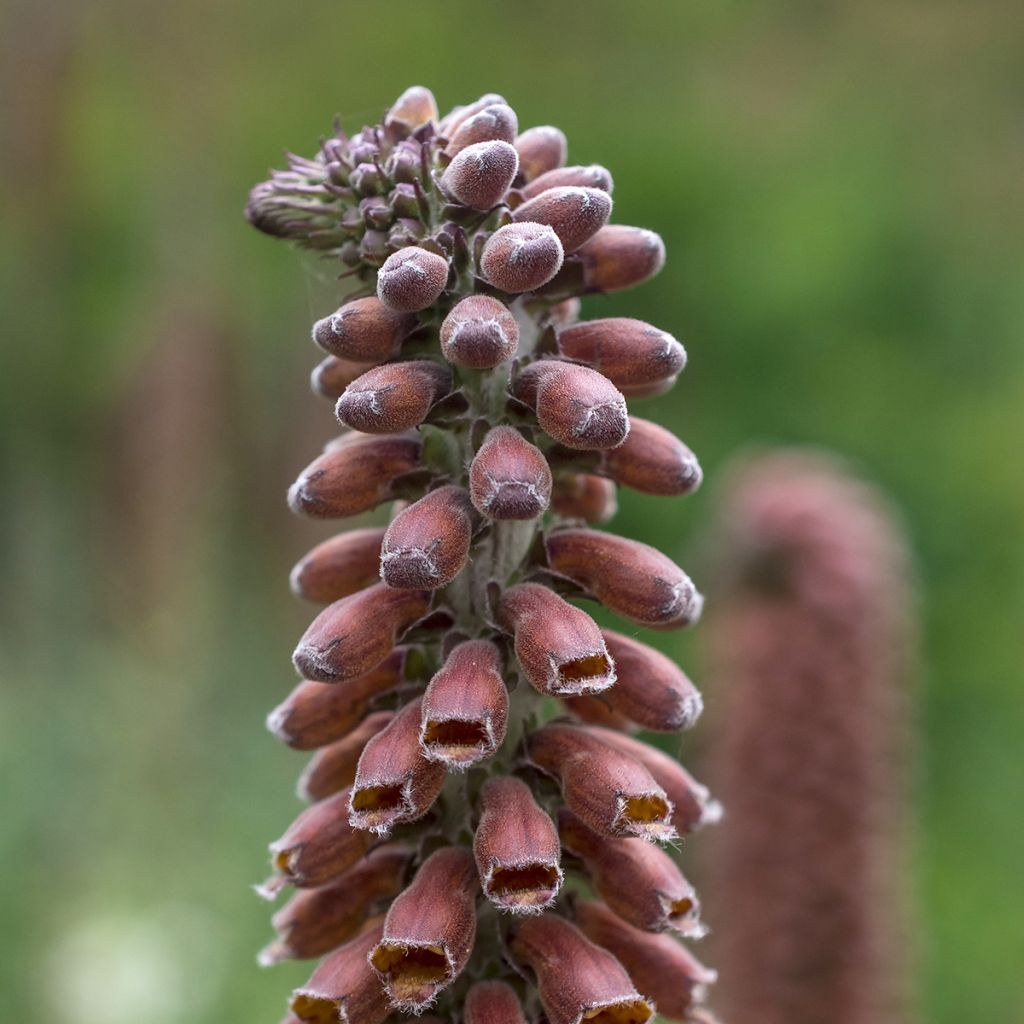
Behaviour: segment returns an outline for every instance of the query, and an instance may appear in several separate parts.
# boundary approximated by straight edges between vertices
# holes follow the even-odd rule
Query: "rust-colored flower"
[[[313,547],[291,573],[295,594],[324,606],[299,642],[292,660],[304,679],[267,719],[272,732],[293,748],[315,751],[300,778],[299,795],[312,802],[272,848],[275,872],[264,893],[292,884],[299,891],[273,918],[278,937],[263,953],[263,962],[327,955],[308,983],[293,994],[287,1024],[380,1024],[384,1020],[476,1024],[647,1024],[656,1008],[689,1024],[710,1021],[697,1004],[710,975],[663,931],[697,936],[699,899],[677,865],[673,840],[716,816],[717,806],[675,760],[628,733],[641,728],[675,733],[693,726],[703,706],[695,686],[667,657],[629,634],[603,628],[576,603],[593,598],[625,621],[658,629],[687,625],[699,614],[701,598],[681,568],[646,544],[589,528],[615,515],[619,485],[653,495],[684,496],[701,482],[694,453],[660,425],[630,416],[627,401],[671,388],[687,360],[681,345],[663,330],[625,316],[581,321],[581,296],[636,285],[661,269],[665,250],[654,231],[612,224],[612,174],[600,164],[568,165],[568,140],[551,124],[521,130],[507,99],[491,92],[440,117],[430,90],[414,85],[374,125],[326,137],[314,158],[295,157],[252,191],[246,215],[257,228],[315,253],[333,267],[344,291],[314,327],[314,339],[328,354],[310,377],[314,393],[333,399],[345,432],[301,473],[288,495],[294,512],[316,520],[379,514]],[[580,899],[589,886],[604,899],[618,931]]]

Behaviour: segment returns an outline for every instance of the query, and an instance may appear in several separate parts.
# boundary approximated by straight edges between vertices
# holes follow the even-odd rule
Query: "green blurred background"
[[[553,121],[568,133],[574,162],[604,162],[616,176],[616,220],[656,227],[669,246],[666,272],[639,291],[587,303],[587,314],[635,314],[675,333],[692,361],[674,393],[646,405],[698,450],[709,477],[746,442],[811,442],[840,449],[904,508],[918,556],[927,665],[920,692],[914,893],[924,1016],[935,1024],[1021,1019],[1024,880],[1021,659],[1024,612],[1024,308],[1021,180],[1024,19],[1011,3],[895,0],[518,3],[307,3],[6,0],[3,10],[3,361],[0,370],[0,615],[0,850],[0,1018],[25,1024],[166,1024],[274,1020],[304,967],[258,971],[252,954],[268,936],[267,908],[247,888],[265,873],[265,846],[297,810],[290,784],[302,761],[263,732],[263,715],[294,683],[288,652],[311,613],[289,597],[286,571],[322,530],[288,517],[283,491],[332,429],[330,410],[307,393],[308,323],[334,307],[331,274],[246,227],[240,213],[248,190],[287,147],[308,154],[336,111],[356,130],[410,83],[429,84],[444,108],[498,90],[517,108],[522,126]],[[624,494],[617,528],[655,542],[687,564],[710,517],[710,490],[677,503]],[[658,636],[698,674],[698,637]]]

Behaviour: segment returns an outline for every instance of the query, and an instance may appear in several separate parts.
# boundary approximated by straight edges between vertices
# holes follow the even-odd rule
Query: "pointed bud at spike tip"
[[[428,761],[423,755],[419,741],[422,710],[420,698],[405,705],[384,730],[376,734],[367,744],[360,759],[351,792],[348,820],[353,828],[385,836],[395,825],[418,820],[428,811],[441,791],[446,774],[444,765]]]
[[[461,488],[449,485],[430,492],[398,514],[387,529],[381,549],[380,576],[388,586],[409,590],[433,590],[447,585],[460,573],[468,558],[473,524],[473,512],[468,493]]]
[[[535,801],[528,786],[516,777],[492,777],[485,783],[480,795],[480,819],[475,833],[473,847],[477,868],[484,893],[499,909],[515,913],[537,913],[552,903],[562,885],[563,875],[560,863],[560,842],[554,823]]]
[[[385,920],[382,937],[369,953],[369,961],[394,1005],[403,1010],[417,1012],[430,1005],[439,993],[458,977],[468,961],[475,940],[476,926],[475,901],[479,888],[472,856],[465,847],[448,847],[436,851],[423,863],[411,885],[393,902]]]
[[[544,585],[524,582],[509,589],[502,595],[498,613],[499,622],[513,637],[516,656],[530,683],[541,693],[556,696],[601,692],[615,683],[615,668],[596,623],[584,612],[571,605]]]
[[[558,236],[550,226],[533,223],[513,223],[499,228],[485,243],[480,258],[480,271],[484,279],[496,288],[511,294],[530,292],[546,284],[557,274],[563,263],[564,251]]]
[[[493,140],[468,146],[459,152],[441,175],[440,184],[442,191],[460,204],[482,211],[489,210],[500,202],[508,190],[517,172],[519,159],[515,149],[505,141]]]
[[[335,412],[339,421],[355,430],[370,434],[398,433],[419,426],[425,419],[431,406],[450,391],[452,379],[448,368],[430,360],[390,363],[370,370],[349,385],[337,402]]]
[[[406,313],[424,310],[435,302],[446,288],[449,274],[448,262],[441,256],[422,248],[411,246],[401,249],[389,256],[378,272],[377,291],[380,301],[393,310]]]
[[[519,338],[519,330],[515,318],[505,305],[496,299],[486,295],[471,295],[458,302],[444,319],[440,332],[441,351],[451,364],[470,369],[491,369],[510,359],[516,354]]]
[[[400,130],[401,134],[407,135],[429,122],[438,120],[438,111],[435,99],[431,91],[423,86],[413,86],[404,91],[388,111],[384,119],[385,127]]]
[[[567,158],[568,144],[565,134],[555,126],[543,125],[528,129],[516,138],[515,147],[519,156],[521,179],[526,182],[532,181],[542,174],[563,166]]]
[[[398,356],[402,342],[415,326],[415,318],[390,307],[377,298],[367,297],[348,302],[334,313],[316,322],[313,328],[313,340],[326,351],[341,360],[373,364]]]
[[[350,595],[376,582],[378,578],[380,551],[385,531],[379,527],[345,532],[319,544],[304,556],[293,568],[290,577],[291,589],[295,595],[309,601],[326,604]]]
[[[525,202],[513,212],[514,222],[532,222],[551,226],[561,242],[565,253],[572,253],[598,232],[608,219],[612,208],[612,200],[608,193],[598,189],[573,186],[566,186],[548,190]]]
[[[470,470],[470,494],[474,506],[480,514],[495,520],[533,520],[548,509],[552,486],[551,472],[542,452],[528,442],[512,427],[498,426],[489,431],[473,460]]]
[[[390,711],[379,711],[367,716],[347,735],[335,742],[317,751],[304,770],[298,781],[297,790],[300,799],[311,801],[324,799],[349,786],[354,782],[359,759],[368,741],[389,724],[395,714]]]

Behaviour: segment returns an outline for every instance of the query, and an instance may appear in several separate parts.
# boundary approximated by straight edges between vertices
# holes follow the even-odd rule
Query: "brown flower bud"
[[[358,761],[367,742],[389,724],[393,717],[393,711],[380,711],[369,715],[347,735],[331,744],[320,749],[309,762],[300,777],[297,788],[300,798],[310,801],[321,800],[351,785],[355,779]]]
[[[291,589],[298,596],[307,600],[325,604],[350,595],[378,580],[380,551],[385,531],[381,528],[367,528],[344,532],[316,546],[295,565],[290,576]]]
[[[501,626],[513,635],[516,656],[529,681],[540,692],[555,696],[599,692],[613,685],[616,677],[614,663],[608,653],[599,629],[589,615],[570,604],[545,586],[533,583],[523,583],[506,590],[501,599],[498,616]]]
[[[310,377],[310,385],[312,390],[323,397],[337,399],[344,391],[347,386],[371,368],[372,364],[356,362],[329,355],[312,370]]]
[[[289,490],[288,503],[293,512],[313,518],[342,518],[368,511],[393,496],[394,481],[418,467],[422,448],[422,441],[414,434],[377,437],[353,433],[342,438],[339,443],[330,447],[306,468]]]
[[[690,493],[698,488],[704,476],[694,453],[668,430],[652,422],[635,417],[630,417],[630,433],[623,445],[603,454],[601,471],[620,484],[643,493],[665,496],[677,496]]]
[[[635,983],[656,1002],[660,1015],[671,1020],[696,1023],[698,1018],[693,1012],[705,998],[707,986],[715,982],[718,974],[700,964],[680,942],[666,934],[650,934],[630,925],[598,901],[583,900],[576,904],[576,918],[580,927],[589,939],[609,951],[625,968]],[[700,1017],[710,1022],[710,1018]]]
[[[431,360],[416,361],[390,363],[371,369],[349,385],[337,403],[335,411],[339,421],[355,430],[371,434],[384,434],[401,432],[420,425],[426,417],[431,405],[450,391],[452,380],[450,370]]]
[[[560,239],[565,253],[572,253],[593,236],[608,220],[612,207],[610,194],[599,189],[574,186],[564,186],[545,191],[524,203],[514,211],[513,218],[515,222],[537,223],[550,225]]]
[[[270,966],[288,959],[308,959],[318,957],[336,948],[358,933],[374,903],[395,896],[401,889],[412,854],[409,848],[389,844],[371,851],[353,867],[327,886],[299,891],[271,920],[278,937],[260,953],[259,961],[262,966]]]
[[[445,586],[460,573],[468,558],[473,524],[469,495],[459,487],[448,485],[436,489],[398,513],[386,531],[382,547],[380,573],[387,586],[409,590],[432,590]]]
[[[617,510],[617,490],[613,481],[592,474],[572,473],[560,473],[554,480],[552,494],[552,506],[559,515],[584,520],[590,523],[602,523],[612,518]]]
[[[501,662],[499,650],[491,641],[475,640],[459,644],[448,656],[443,667],[431,680],[424,694],[422,704],[421,746],[427,758],[461,770],[493,755],[505,738],[510,700],[500,672]]]
[[[432,763],[423,756],[419,743],[422,701],[418,698],[403,707],[387,727],[368,742],[360,759],[351,793],[349,820],[354,828],[382,835],[388,834],[394,825],[417,820],[427,812],[441,791],[446,774],[444,765]]]
[[[600,189],[610,194],[613,190],[613,183],[611,173],[603,166],[594,164],[586,166],[572,166],[550,170],[527,182],[520,190],[525,199],[530,199],[550,189],[570,186]]]
[[[692,887],[669,856],[659,848],[638,838],[610,839],[594,832],[568,810],[559,812],[559,831],[563,846],[582,860],[597,893],[623,919],[647,931],[662,931],[670,929],[690,938],[700,938],[705,932],[699,918],[699,901]]]
[[[539,424],[547,433],[567,447],[577,450],[601,450],[615,447],[625,440],[630,427],[624,397],[603,375],[587,367],[555,359],[542,359],[531,364],[515,377],[512,390],[515,397],[535,408]]]
[[[692,727],[703,710],[703,701],[695,686],[675,663],[659,651],[628,636],[609,630],[602,630],[608,650],[616,662],[617,685],[601,696],[612,709],[646,729],[662,732],[674,732]]]
[[[382,303],[394,310],[405,313],[426,309],[438,299],[447,285],[449,270],[448,261],[438,254],[416,246],[407,246],[390,255],[378,271],[377,294]]]
[[[332,355],[342,360],[372,364],[391,359],[398,355],[403,341],[416,325],[416,318],[389,306],[376,297],[365,297],[348,302],[331,315],[315,322],[312,334],[315,342]]]
[[[533,519],[545,512],[549,505],[552,485],[551,471],[542,452],[527,441],[513,427],[499,426],[489,430],[470,467],[470,492],[472,503],[480,514],[496,520],[526,520]]]
[[[306,889],[321,886],[336,878],[355,864],[370,846],[372,838],[368,833],[358,831],[350,825],[346,812],[351,791],[345,789],[328,799],[315,804],[303,811],[281,838],[269,846],[276,875],[262,887],[261,892],[271,898],[285,883]]]
[[[644,1024],[654,1016],[655,1007],[636,991],[629,976],[613,955],[588,940],[574,925],[550,912],[517,922],[508,947],[515,960],[529,967],[535,974],[541,1001],[549,1024]]]
[[[304,1024],[380,1024],[390,1013],[389,1001],[367,961],[367,954],[379,943],[384,923],[379,921],[366,927],[363,932],[327,957],[314,972],[307,983],[293,992],[290,1007],[293,1014]]]
[[[670,823],[673,807],[666,793],[640,761],[595,735],[592,727],[581,727],[570,724],[549,724],[526,737],[527,754],[535,765],[559,781],[563,796],[570,809],[590,827],[603,835],[631,835],[650,840],[666,841],[674,838],[675,832]]]
[[[528,183],[546,172],[563,167],[566,161],[568,144],[565,134],[557,127],[546,125],[528,129],[516,138],[515,145],[519,158],[521,178]]]
[[[514,989],[507,982],[497,981],[483,981],[475,983],[467,994],[463,1003],[462,1020],[464,1024],[527,1024],[522,1009]]]
[[[505,305],[493,297],[482,295],[471,295],[457,303],[443,321],[440,332],[441,351],[445,358],[454,365],[474,369],[487,369],[495,367],[513,357],[518,348],[519,330],[515,318]]]
[[[587,529],[565,529],[549,534],[544,542],[551,570],[579,584],[609,609],[636,623],[654,628],[676,628],[692,624],[699,616],[703,599],[687,575],[666,556],[649,545],[611,534]]]
[[[444,193],[462,205],[483,211],[490,210],[505,196],[518,170],[519,158],[515,149],[506,141],[494,140],[470,145],[460,151],[441,175],[440,185]]]
[[[395,689],[402,681],[406,651],[400,648],[395,650],[378,666],[365,674],[337,683],[327,684],[305,680],[295,688],[286,700],[268,715],[267,726],[269,731],[295,749],[306,750],[318,748],[339,739],[355,728],[365,713],[370,700],[377,695]]]
[[[627,735],[600,727],[586,726],[585,730],[590,734],[643,764],[646,769],[668,796],[673,806],[672,825],[681,834],[689,834],[708,824],[716,823],[722,817],[722,809],[719,803],[711,798],[708,789],[696,781],[679,762],[662,751]]]
[[[468,119],[487,107],[495,105],[507,105],[504,97],[495,93],[486,93],[477,100],[470,104],[453,108],[441,121],[439,125],[439,133],[449,140],[455,131]]]
[[[669,334],[639,320],[621,316],[578,323],[561,331],[558,337],[558,349],[562,356],[588,364],[603,374],[627,395],[656,393],[672,383],[685,365],[687,355],[681,344]]]
[[[513,223],[499,228],[486,242],[480,256],[480,271],[483,278],[496,288],[511,294],[525,293],[537,289],[551,280],[562,266],[564,251],[558,236],[550,226],[533,223]]]
[[[412,86],[404,91],[384,116],[384,126],[390,128],[399,128],[406,134],[410,134],[421,126],[429,122],[438,120],[438,111],[435,99],[431,91],[423,86]]]
[[[583,266],[584,288],[590,292],[608,293],[630,288],[655,276],[662,269],[665,259],[664,245],[659,235],[650,230],[622,225],[606,225],[577,252]]]
[[[396,898],[388,912],[380,940],[370,953],[369,961],[396,1007],[413,1011],[424,1009],[462,972],[473,948],[476,928],[475,899],[479,889],[472,855],[465,847],[447,847],[436,851],[423,863],[410,886]]]
[[[514,776],[495,777],[485,782],[480,795],[480,819],[474,836],[473,849],[480,880],[486,897],[503,911],[534,913],[550,905],[562,886],[563,874],[560,865],[560,843],[554,823],[537,804],[527,785]]]
[[[511,143],[515,140],[518,129],[518,122],[515,112],[504,103],[496,102],[490,104],[462,119],[458,125],[450,133],[450,140],[446,150],[448,155],[454,157],[469,146],[483,142],[498,140]]]
[[[551,323],[555,328],[564,329],[577,322],[581,313],[581,300],[574,297],[557,302],[549,308],[548,313]]]
[[[368,673],[382,663],[406,629],[427,613],[430,603],[430,594],[418,591],[393,589],[382,583],[332,603],[316,617],[301,639],[293,655],[293,663],[300,674],[307,679],[322,682],[345,680]]]

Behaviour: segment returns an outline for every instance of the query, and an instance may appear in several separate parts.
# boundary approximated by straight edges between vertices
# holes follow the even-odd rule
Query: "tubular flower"
[[[440,118],[431,92],[413,86],[373,125],[348,136],[339,127],[311,159],[295,156],[251,192],[246,216],[258,230],[319,254],[338,270],[346,288],[311,329],[320,353],[310,381],[345,429],[298,476],[287,498],[294,513],[320,521],[378,512],[374,524],[343,524],[299,560],[290,579],[296,596],[322,606],[296,647],[292,662],[303,680],[267,718],[270,731],[296,750],[311,751],[298,791],[310,804],[271,848],[274,874],[261,891],[297,890],[273,921],[278,937],[262,954],[262,963],[327,956],[291,1001],[289,1022],[375,1021],[424,1012],[470,1024],[523,1024],[542,1015],[553,1024],[643,1024],[658,1011],[685,1021],[711,1020],[699,1006],[706,973],[678,941],[701,935],[698,897],[676,864],[675,839],[715,816],[716,803],[672,758],[625,733],[638,727],[673,734],[693,726],[703,706],[696,686],[666,656],[635,637],[635,626],[674,630],[696,621],[702,597],[683,569],[651,547],[597,529],[616,513],[618,487],[677,498],[700,486],[701,469],[689,448],[659,425],[631,416],[626,401],[667,391],[684,367],[687,354],[670,332],[623,316],[579,323],[580,295],[628,289],[661,269],[665,249],[654,231],[612,224],[612,178],[604,166],[568,164],[568,141],[553,125],[523,127],[503,97],[489,94]],[[621,928],[597,933],[567,883],[599,896]],[[598,600],[624,621],[627,635],[600,628],[579,602]],[[646,950],[655,948],[668,976],[653,978]]]
[[[904,540],[891,512],[877,493],[825,456],[783,451],[758,456],[735,469],[720,505],[719,565],[723,588],[712,622],[710,654],[721,689],[722,716],[714,722],[718,740],[706,766],[730,806],[729,826],[720,830],[710,846],[709,875],[724,883],[716,892],[716,948],[723,978],[723,1012],[737,1024],[806,1024],[826,1019],[837,1024],[901,1024],[912,1018],[906,996],[907,945],[902,910],[905,707],[908,691],[909,613]]]

